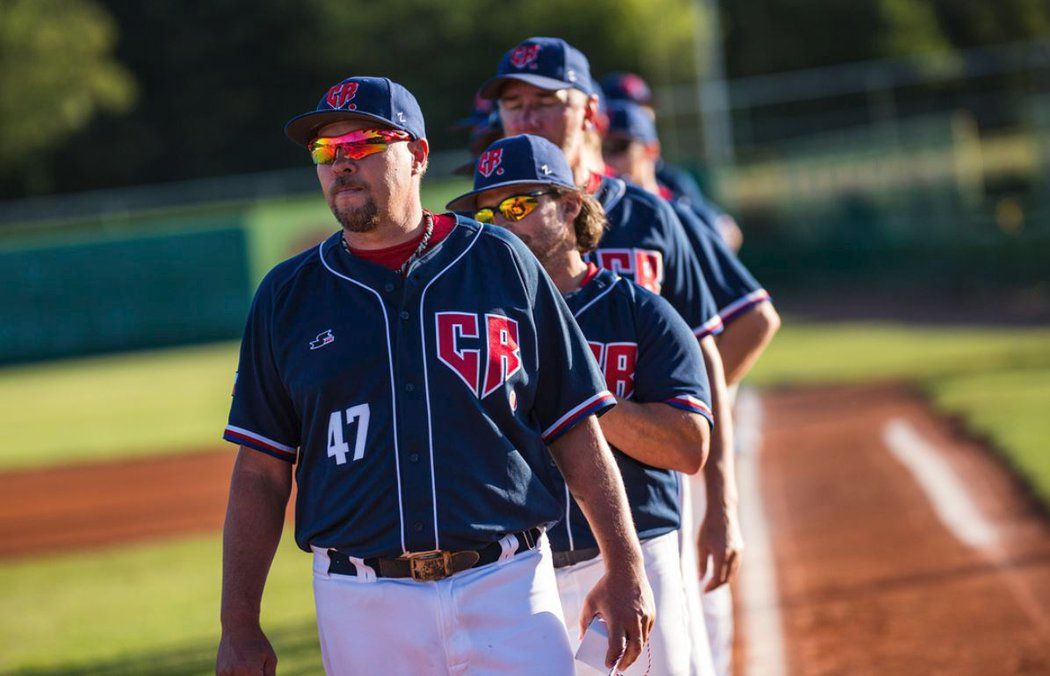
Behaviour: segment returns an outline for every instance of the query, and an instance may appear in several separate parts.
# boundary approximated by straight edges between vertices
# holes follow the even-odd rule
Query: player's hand
[[[216,662],[216,676],[256,676],[260,674],[271,676],[276,675],[277,656],[270,643],[260,627],[254,626],[222,631]]]
[[[655,604],[653,594],[643,569],[639,567],[624,569],[605,574],[588,594],[583,604],[579,620],[581,637],[595,615],[600,615],[607,625],[609,636],[609,646],[605,662],[606,666],[611,668],[619,659],[619,669],[623,670],[635,662],[641,654],[653,626],[655,615]]]
[[[709,505],[697,537],[697,548],[700,579],[704,579],[710,569],[711,577],[704,589],[705,593],[711,591],[729,582],[735,575],[740,565],[744,543],[739,527],[739,521],[736,506]]]

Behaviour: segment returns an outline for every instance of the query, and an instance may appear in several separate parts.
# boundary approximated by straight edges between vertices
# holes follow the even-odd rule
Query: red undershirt
[[[593,262],[587,262],[587,270],[583,278],[580,283],[579,288],[583,288],[584,287],[593,280],[600,270]]]
[[[416,250],[422,240],[424,234],[422,231],[418,236],[404,243],[381,249],[361,249],[349,247],[352,254],[367,261],[375,263],[392,270],[398,270]],[[434,227],[427,248],[433,247],[445,238],[454,228],[456,221],[455,217],[450,214],[433,215]]]
[[[668,201],[672,201],[674,199],[674,195],[670,189],[666,186],[659,184],[658,190],[659,196]]]
[[[589,177],[584,187],[585,192],[592,195],[595,194],[601,185],[603,176],[598,173],[592,172]]]

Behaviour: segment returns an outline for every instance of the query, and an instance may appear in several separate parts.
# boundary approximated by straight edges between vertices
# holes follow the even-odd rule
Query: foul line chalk
[[[747,624],[746,631],[747,642],[744,673],[754,676],[785,676],[786,664],[775,569],[770,535],[763,500],[758,458],[762,443],[761,429],[763,412],[760,398],[752,389],[741,389],[736,406],[736,424],[737,447],[736,462],[737,478],[741,496],[740,517],[745,546],[740,574],[741,601]]]
[[[883,427],[883,440],[890,452],[912,475],[927,497],[940,521],[960,541],[973,549],[988,549],[999,543],[996,530],[973,501],[963,483],[934,446],[924,439],[910,422],[902,418],[893,418]]]

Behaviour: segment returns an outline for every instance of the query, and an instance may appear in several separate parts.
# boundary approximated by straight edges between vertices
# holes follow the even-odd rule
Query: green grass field
[[[215,536],[0,563],[0,632],[4,637],[0,673],[51,674],[211,674],[218,634],[220,544]],[[931,401],[946,412],[963,416],[973,430],[990,438],[1050,503],[1050,464],[1046,441],[1050,436],[1050,417],[1044,413],[1050,397],[1050,329],[990,329],[922,328],[888,324],[804,324],[789,320],[749,381],[765,388],[808,383],[890,380],[914,382],[929,394]],[[220,447],[236,357],[236,344],[220,344],[0,370],[0,467],[16,467]],[[264,624],[281,658],[281,674],[318,673],[320,661],[313,615],[309,556],[298,551],[287,536],[279,552],[264,600]]]
[[[218,535],[166,543],[113,548],[102,552],[32,559],[0,565],[0,631],[4,638],[0,659],[0,673],[69,674],[212,674],[219,632],[220,540]],[[317,673],[320,660],[313,611],[310,556],[297,549],[289,534],[283,541],[268,581],[263,607],[263,623],[279,655],[281,673]]]
[[[220,447],[237,361],[237,343],[224,344],[74,360],[2,369],[0,377],[0,468],[37,466]]]

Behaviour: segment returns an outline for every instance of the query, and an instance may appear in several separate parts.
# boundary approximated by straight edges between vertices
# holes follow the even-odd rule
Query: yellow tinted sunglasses
[[[485,207],[476,210],[474,218],[479,222],[492,224],[497,212],[501,214],[505,220],[512,222],[520,221],[534,211],[539,204],[537,197],[557,193],[553,190],[548,189],[510,196],[502,200],[494,207]]]

